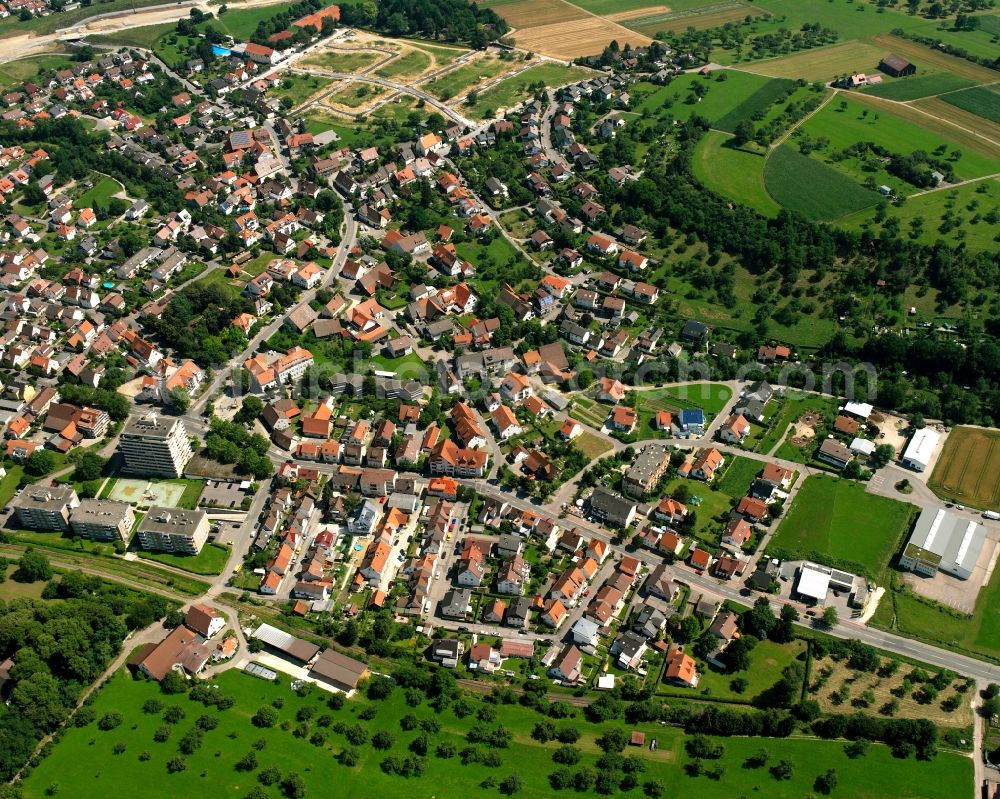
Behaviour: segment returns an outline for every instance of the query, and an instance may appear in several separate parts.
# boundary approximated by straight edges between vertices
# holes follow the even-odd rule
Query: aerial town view
[[[0,799],[174,797],[420,799],[596,797],[732,799],[1000,799],[1000,68],[1000,10],[989,0],[12,0],[0,6]]]

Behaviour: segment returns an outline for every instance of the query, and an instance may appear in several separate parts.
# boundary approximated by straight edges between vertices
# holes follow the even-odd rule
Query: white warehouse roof
[[[903,461],[924,467],[928,466],[932,454],[940,439],[940,434],[929,428],[923,428],[914,434],[904,452]]]
[[[800,595],[814,599],[820,602],[824,601],[828,591],[831,578],[831,571],[827,568],[806,562],[801,568],[797,590]]]

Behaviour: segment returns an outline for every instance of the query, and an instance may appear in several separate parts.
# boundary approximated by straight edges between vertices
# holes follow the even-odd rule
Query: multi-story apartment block
[[[128,421],[121,434],[119,448],[124,461],[123,471],[135,475],[177,477],[181,476],[193,453],[183,422],[179,419],[160,418],[154,414]]]

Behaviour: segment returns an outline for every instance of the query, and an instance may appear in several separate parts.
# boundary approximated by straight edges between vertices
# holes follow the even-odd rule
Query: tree
[[[794,773],[794,764],[787,760],[783,759],[770,768],[770,772],[775,779],[781,781],[786,780],[790,780]]]
[[[18,563],[18,567],[13,576],[14,580],[24,583],[31,583],[39,581],[46,581],[52,578],[53,572],[48,559],[42,554],[29,547],[23,554]]]
[[[755,134],[755,130],[753,125],[749,120],[745,119],[736,125],[734,132],[733,143],[736,147],[741,147],[754,138]]]
[[[828,795],[837,787],[838,781],[837,773],[835,769],[830,769],[816,777],[814,784],[814,789],[821,794]]]
[[[498,788],[501,793],[509,796],[519,792],[523,786],[523,780],[516,772],[509,775],[499,783]]]
[[[87,449],[80,457],[76,463],[75,469],[72,475],[72,480],[76,482],[82,482],[99,479],[108,460],[94,452]]]
[[[261,706],[251,719],[252,723],[256,726],[262,728],[267,728],[274,727],[277,723],[279,715],[276,709],[270,706]]]
[[[289,799],[302,799],[306,794],[305,782],[302,776],[296,772],[291,772],[281,781],[281,791],[283,795]]]
[[[839,621],[839,615],[835,607],[829,606],[824,609],[821,619],[822,618],[823,625],[829,628],[835,627]]]
[[[873,457],[873,465],[877,468],[881,468],[889,464],[895,456],[895,448],[889,444],[883,444],[876,447]]]
[[[50,451],[45,449],[36,449],[29,457],[25,463],[25,470],[29,475],[36,476],[44,476],[54,470],[56,463],[54,454]]]
[[[182,673],[176,670],[169,670],[160,683],[160,688],[163,693],[170,694],[176,694],[185,693],[189,687],[186,679]]]
[[[167,397],[167,403],[175,413],[182,414],[187,412],[191,404],[191,398],[189,394],[185,389],[179,387],[169,390]]]

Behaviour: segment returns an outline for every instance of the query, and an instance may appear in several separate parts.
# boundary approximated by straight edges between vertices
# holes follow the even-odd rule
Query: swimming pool
[[[220,57],[227,57],[232,55],[232,51],[226,48],[222,47],[218,45],[212,45],[212,51],[215,56]]]

